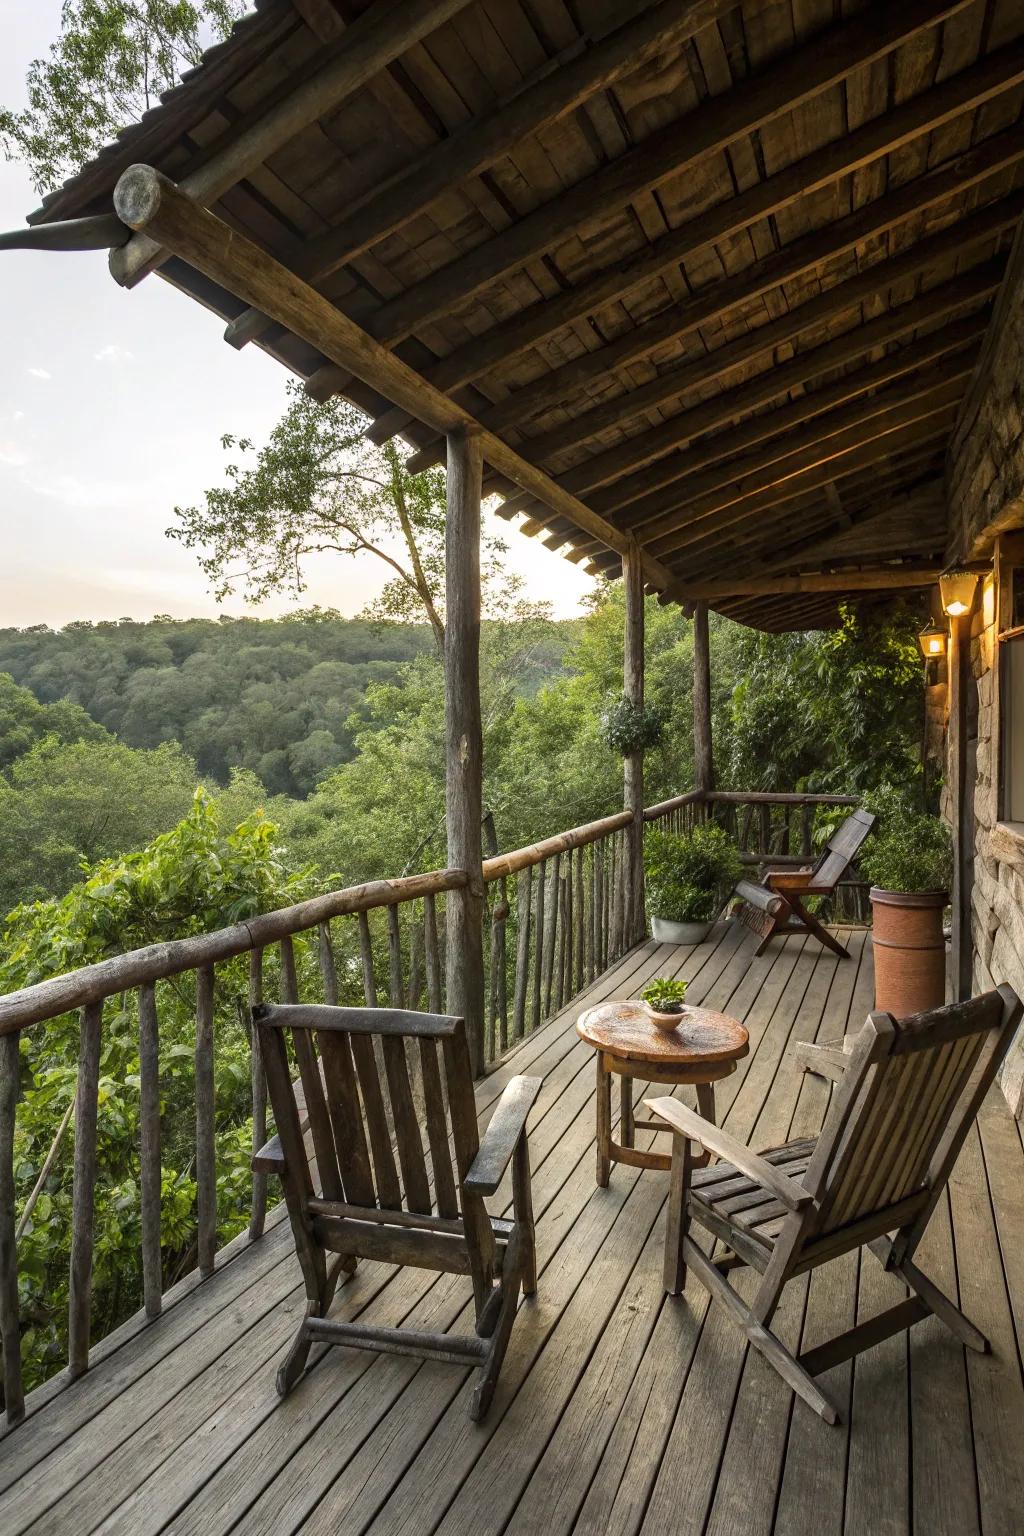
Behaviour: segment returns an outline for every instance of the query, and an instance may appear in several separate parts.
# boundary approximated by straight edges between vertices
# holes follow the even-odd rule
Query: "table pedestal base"
[[[671,1154],[638,1149],[635,1144],[636,1130],[665,1132],[664,1123],[634,1118],[633,1099],[633,1078],[646,1082],[674,1086],[689,1085],[695,1086],[699,1113],[704,1118],[715,1123],[715,1097],[714,1082],[731,1074],[736,1068],[735,1060],[704,1064],[699,1067],[657,1068],[648,1063],[626,1060],[598,1050],[596,1057],[597,1071],[597,1182],[600,1187],[608,1187],[612,1164],[617,1162],[641,1168],[668,1171],[671,1166]],[[613,1139],[611,1129],[611,1080],[614,1073],[620,1080],[620,1142]],[[707,1153],[692,1159],[694,1166],[702,1166],[708,1162]]]

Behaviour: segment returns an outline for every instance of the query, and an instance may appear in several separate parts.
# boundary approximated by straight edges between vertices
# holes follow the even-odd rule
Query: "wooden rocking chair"
[[[517,1076],[507,1085],[480,1142],[464,1020],[400,1010],[264,1004],[253,1009],[278,1135],[253,1158],[253,1168],[281,1176],[307,1296],[306,1315],[278,1372],[277,1389],[283,1397],[303,1374],[311,1346],[317,1341],[449,1361],[481,1369],[471,1400],[470,1417],[480,1419],[489,1407],[516,1314],[519,1290],[532,1296],[537,1284],[526,1121],[542,1080]],[[469,1337],[334,1321],[327,1316],[340,1274],[352,1275],[359,1257],[472,1277],[477,1333]],[[489,1217],[483,1198],[495,1193],[511,1160],[514,1210],[512,1221]],[[411,1061],[417,1061],[432,1179],[416,1112]],[[290,1032],[299,1069],[299,1081],[293,1088],[285,1043]],[[312,1148],[307,1151],[302,1134],[308,1125]]]
[[[802,903],[809,897],[831,896],[876,823],[877,817],[859,808],[849,816],[829,841],[815,863],[805,869],[769,870],[760,882],[740,881],[734,893],[742,901],[736,916],[761,937],[755,954],[760,955],[778,930],[795,932],[810,931],[826,947],[843,958],[848,958],[848,951]]]
[[[914,1254],[966,1137],[1021,1019],[1022,1003],[1006,986],[980,997],[896,1022],[884,1012],[870,1015],[848,1052],[802,1046],[804,1070],[820,1072],[837,1083],[821,1135],[757,1154],[674,1099],[648,1100],[646,1105],[675,1132],[665,1249],[664,1284],[670,1294],[680,1294],[690,1265],[713,1299],[722,1301],[750,1341],[814,1410],[830,1423],[838,1423],[839,1413],[814,1377],[929,1315],[935,1315],[968,1347],[987,1352],[987,1339],[914,1263]],[[911,1297],[797,1358],[769,1329],[786,1281],[862,1245],[909,1287]],[[726,1280],[729,1269],[749,1264],[762,1278],[749,1305]],[[727,1246],[723,1255],[713,1260],[689,1233],[695,1221]],[[694,1167],[694,1143],[724,1160],[708,1168]]]

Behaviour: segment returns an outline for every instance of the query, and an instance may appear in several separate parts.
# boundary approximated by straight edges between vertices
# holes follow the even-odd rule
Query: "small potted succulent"
[[[943,921],[952,874],[952,846],[949,828],[939,817],[912,811],[898,792],[886,788],[873,798],[871,808],[879,817],[879,830],[860,856],[859,866],[869,883],[874,926],[875,1007],[901,1018],[942,1004],[945,999],[945,941]]]
[[[686,834],[678,834],[655,828],[647,830],[644,849],[646,896],[653,937],[660,942],[697,944],[703,940],[741,874],[741,866],[735,845],[717,824],[707,821]]]
[[[663,977],[657,977],[642,988],[640,995],[646,1006],[651,1023],[661,1030],[668,1032],[678,1027],[684,1008],[687,984],[685,980]]]

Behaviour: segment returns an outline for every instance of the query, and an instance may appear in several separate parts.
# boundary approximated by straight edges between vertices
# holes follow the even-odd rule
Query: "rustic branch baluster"
[[[162,1303],[161,1198],[161,1144],[158,1023],[154,983],[147,983],[139,988],[140,1074],[140,1190],[144,1305],[147,1316],[152,1320],[160,1315]]]
[[[21,1356],[17,1256],[15,1229],[15,1186],[13,1160],[16,1109],[20,1082],[20,1032],[14,1031],[0,1035],[0,1338],[2,1345],[4,1404],[8,1429],[24,1418],[24,1394]]]
[[[542,1016],[543,974],[543,958],[546,939],[546,904],[547,860],[541,860],[538,869],[536,917],[534,928],[534,961],[531,1029],[538,1029]]]
[[[369,925],[368,914],[365,910],[358,913],[358,921],[364,1000],[368,1007],[377,1007],[377,991],[374,970],[372,942]]]
[[[195,1054],[196,1168],[198,1222],[198,1262],[201,1275],[205,1278],[213,1273],[215,1266],[217,1217],[216,1196],[214,1051],[214,972],[212,967],[202,967],[197,974],[197,1020]]]
[[[398,906],[390,905],[387,910],[389,961],[389,1005],[395,1009],[401,1009],[404,1004],[404,984],[401,945],[401,936]]]
[[[517,1043],[525,1035],[526,997],[529,978],[529,967],[531,936],[532,878],[532,868],[528,866],[519,872],[517,883],[517,922],[518,926],[513,1001],[512,1040]]]
[[[251,1083],[253,1115],[252,1137],[254,1155],[266,1141],[267,1123],[267,1084],[258,1033],[250,1023]],[[267,1203],[268,1175],[263,1172],[254,1172],[249,1227],[249,1237],[254,1239],[262,1235],[265,1225]],[[263,1001],[263,949],[250,952],[248,968],[248,1001],[250,1010]]]
[[[98,1092],[103,1003],[86,1004],[81,1013],[78,1073],[76,1093],[72,1228],[69,1300],[69,1374],[74,1379],[88,1368],[90,1331],[97,1134]]]
[[[431,893],[424,897],[424,944],[428,1010],[439,1014],[442,1010],[442,995],[439,941],[435,898]]]
[[[560,893],[560,854],[556,852],[550,862],[550,873],[549,888],[546,900],[544,944],[544,984],[543,1017],[547,1018],[551,1014]]]

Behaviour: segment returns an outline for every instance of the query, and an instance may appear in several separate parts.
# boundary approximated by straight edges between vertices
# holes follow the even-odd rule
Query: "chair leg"
[[[689,1218],[687,1206],[692,1164],[692,1144],[688,1137],[676,1135],[673,1140],[670,1186],[667,1209],[663,1271],[663,1283],[666,1294],[681,1295],[686,1286],[686,1265],[684,1249],[688,1234]]]
[[[979,1353],[991,1353],[991,1342],[922,1271],[909,1259],[905,1259],[892,1266],[892,1272],[898,1275],[933,1314],[967,1347]],[[884,1267],[888,1267],[888,1253],[891,1245],[887,1239],[881,1239],[868,1245]]]
[[[702,1283],[714,1299],[722,1301],[753,1347],[757,1349],[804,1402],[829,1424],[836,1425],[840,1419],[839,1410],[810,1374],[770,1330],[758,1322],[741,1298],[699,1246],[690,1237],[684,1237],[683,1244],[687,1261],[696,1271]]]
[[[511,1243],[506,1255],[507,1274],[503,1271],[501,1284],[496,1293],[501,1299],[491,1337],[489,1349],[470,1399],[469,1416],[476,1423],[486,1415],[490,1406],[517,1313],[520,1286],[523,1278],[523,1255],[517,1244],[514,1254]]]
[[[307,1302],[305,1314],[286,1355],[278,1370],[276,1378],[276,1389],[280,1397],[285,1397],[301,1378],[305,1370],[313,1340],[306,1328],[306,1322],[309,1317],[318,1314],[319,1309],[315,1303]]]
[[[849,952],[814,915],[809,912],[795,896],[790,895],[788,898],[794,917],[827,948],[841,958],[849,958]]]

